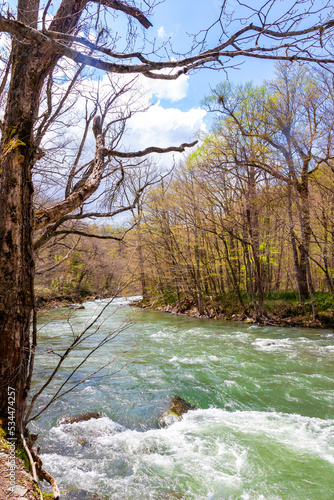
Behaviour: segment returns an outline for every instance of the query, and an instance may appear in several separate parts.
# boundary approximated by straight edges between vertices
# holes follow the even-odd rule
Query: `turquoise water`
[[[286,329],[171,316],[165,313],[132,309],[124,299],[116,299],[106,310],[98,330],[67,361],[37,405],[36,410],[46,404],[73,367],[96,343],[122,326],[129,316],[131,322],[126,329],[90,357],[87,363],[74,374],[74,383],[78,382],[113,358],[114,362],[106,369],[77,387],[76,391],[65,395],[30,425],[31,432],[38,432],[44,468],[54,476],[66,498],[89,499],[95,493],[101,498],[118,500],[217,499],[272,500],[277,499],[334,500],[334,330]],[[39,347],[36,363],[34,391],[44,382],[57,358],[55,354],[45,352],[53,348],[62,352],[70,339],[77,334],[89,318],[96,317],[106,301],[87,302],[84,310],[72,311],[70,319],[65,309],[50,312],[40,316]],[[199,408],[189,412],[179,421],[164,429],[158,427],[157,420],[171,395],[177,395]],[[104,418],[73,424],[60,424],[60,418],[83,411],[99,411]]]

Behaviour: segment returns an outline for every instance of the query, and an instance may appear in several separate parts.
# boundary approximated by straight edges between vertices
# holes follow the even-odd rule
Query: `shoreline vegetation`
[[[196,299],[190,297],[186,297],[178,300],[172,296],[161,298],[144,298],[131,304],[137,307],[156,310],[170,313],[176,315],[183,315],[198,318],[242,322],[267,326],[296,327],[321,328],[334,328],[334,300],[332,295],[324,292],[316,294],[317,304],[319,311],[317,320],[313,321],[312,306],[311,301],[307,301],[303,305],[298,302],[298,294],[293,292],[276,292],[265,297],[264,303],[266,310],[266,314],[260,317],[253,308],[246,305],[242,308],[235,297],[231,294],[219,297],[207,297],[204,302],[203,314],[200,314]]]
[[[58,295],[53,297],[37,296],[36,299],[36,305],[38,313],[41,313],[49,310],[56,309],[64,307],[69,307],[73,306],[77,309],[84,304],[85,301],[100,299],[104,298],[108,298],[108,296],[100,295],[96,295],[83,297],[79,295],[75,294],[67,294],[65,295]]]
[[[317,320],[313,321],[311,300],[302,305],[298,300],[298,294],[294,292],[274,292],[265,297],[264,304],[267,312],[261,318],[250,305],[245,305],[243,309],[234,294],[217,297],[206,297],[204,301],[203,314],[199,314],[199,309],[194,298],[188,296],[178,299],[171,294],[158,297],[147,297],[131,302],[131,306],[165,312],[175,315],[182,315],[196,318],[242,322],[267,326],[322,328],[334,328],[334,298],[330,293],[320,292],[316,294],[317,306],[319,311]],[[68,294],[64,295],[39,295],[36,299],[38,313],[63,307],[71,307],[78,310],[86,301],[109,298],[111,294],[94,294],[84,297],[78,294]],[[132,295],[140,295],[139,291]]]

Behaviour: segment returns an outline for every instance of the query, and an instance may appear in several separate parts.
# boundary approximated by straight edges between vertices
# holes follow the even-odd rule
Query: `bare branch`
[[[126,234],[133,229],[136,225],[136,223],[135,223],[122,234],[122,236],[118,237],[111,235],[105,235],[87,232],[74,229],[54,231],[53,236],[56,236],[61,234],[70,235],[68,234],[73,234],[81,236],[90,238],[103,239],[110,240],[123,241]]]
[[[92,0],[96,3],[110,7],[114,10],[119,10],[132,17],[139,21],[146,29],[152,26],[151,22],[147,19],[139,9],[130,6],[125,3],[121,2],[118,0]]]
[[[43,33],[20,22],[0,16],[0,30],[4,31],[28,40],[38,42],[43,46],[71,59],[75,62],[111,72],[123,74],[136,73],[141,73],[149,78],[169,80],[175,80],[182,74],[209,63],[218,63],[221,67],[223,58],[233,58],[243,56],[279,60],[295,60],[313,62],[321,64],[329,64],[334,63],[334,57],[326,57],[322,54],[309,54],[308,49],[299,48],[297,43],[298,38],[302,42],[310,36],[314,36],[314,44],[320,34],[326,32],[328,37],[334,25],[334,19],[307,28],[293,31],[288,30],[282,31],[278,27],[277,31],[261,26],[250,24],[237,31],[222,44],[214,48],[193,56],[172,61],[149,61],[145,59],[146,63],[127,65],[110,62],[82,53],[82,50],[75,49],[67,44],[60,43],[54,39],[57,31],[61,33],[71,33],[64,29],[56,29],[57,23],[50,25],[51,35],[47,32]],[[245,41],[244,35],[248,34],[248,42],[259,34],[278,41],[286,39],[287,43],[283,46],[280,42],[276,45],[265,47],[254,46],[243,49],[236,44],[237,40]],[[172,69],[181,68],[176,73],[155,73],[154,71],[168,68]],[[295,48],[295,52],[289,53],[290,48]],[[80,47],[80,38],[75,39]],[[86,40],[83,46],[87,46]],[[93,45],[89,44],[91,50]],[[98,45],[95,50],[99,50]],[[109,55],[115,56],[111,52]]]
[[[63,259],[62,259],[54,265],[46,269],[38,270],[37,268],[36,273],[37,275],[46,273],[54,269],[60,265],[67,260],[67,259],[70,255],[76,248],[80,241],[80,238],[78,238],[78,239],[74,246],[71,248],[70,249],[64,257]]]
[[[153,147],[149,147],[144,150],[135,152],[122,152],[110,150],[104,150],[105,157],[106,156],[124,158],[135,158],[145,156],[152,153],[160,153],[158,154],[173,152],[184,152],[186,148],[194,147],[198,142],[197,140],[191,143],[184,143],[177,147],[169,147],[165,148]]]

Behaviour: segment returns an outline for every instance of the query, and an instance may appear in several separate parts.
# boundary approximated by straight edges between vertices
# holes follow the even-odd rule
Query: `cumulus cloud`
[[[105,75],[99,80],[86,79],[81,83],[80,96],[71,110],[73,124],[70,130],[72,138],[77,137],[78,144],[83,131],[84,124],[82,119],[87,105],[89,113],[94,109],[94,96],[98,94],[100,103],[103,108],[103,99],[109,98],[113,91],[113,87],[120,87],[134,79],[134,87],[120,97],[115,103],[114,118],[122,110],[128,110],[129,102],[132,102],[131,109],[147,109],[147,111],[136,113],[128,120],[126,130],[121,144],[116,148],[130,151],[141,150],[147,147],[154,146],[161,147],[178,146],[182,143],[193,141],[198,131],[206,131],[204,120],[207,111],[197,108],[192,108],[186,111],[178,109],[175,103],[187,97],[189,83],[187,75],[183,75],[176,80],[169,81],[148,79],[141,75],[120,75],[112,78],[113,86],[109,80],[109,76]],[[86,149],[89,158],[94,154],[95,141],[90,128]],[[165,101],[169,102],[169,107],[164,107]],[[156,104],[151,105],[155,98]],[[162,160],[166,162],[166,155]]]
[[[187,111],[182,111],[175,106],[166,108],[161,102],[162,99],[174,103],[186,98],[189,84],[187,75],[182,75],[176,80],[167,81],[163,80],[151,80],[139,75],[135,83],[135,88],[122,96],[119,102],[126,106],[130,95],[138,97],[135,107],[144,109],[148,108],[146,112],[135,113],[127,123],[127,131],[123,139],[123,147],[128,150],[140,150],[150,146],[166,147],[171,146],[177,146],[184,142],[192,142],[198,131],[206,131],[204,120],[207,111],[199,108],[192,108]],[[100,96],[110,88],[108,84],[108,77],[104,76],[99,85]],[[130,76],[122,76],[118,77],[120,83],[130,80]],[[159,99],[155,104],[149,106],[153,99]],[[79,105],[84,109],[84,99]]]
[[[150,97],[155,97],[159,99],[164,99],[172,101],[170,102],[175,102],[179,101],[187,96],[188,89],[189,85],[188,81],[189,77],[188,75],[181,75],[178,79],[174,80],[158,80],[145,78],[144,76],[141,76],[141,84],[143,88],[145,88]]]
[[[154,145],[160,147],[177,146],[184,142],[190,142],[194,140],[194,137],[199,130],[205,131],[205,125],[203,121],[206,111],[197,108],[193,108],[188,111],[184,112],[176,108],[171,108],[165,109],[158,103],[153,106],[144,114],[138,114],[133,116],[128,124],[127,142],[133,147],[141,149]]]

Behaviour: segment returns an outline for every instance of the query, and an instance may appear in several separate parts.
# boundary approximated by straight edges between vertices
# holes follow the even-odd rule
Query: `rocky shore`
[[[107,296],[90,296],[82,297],[78,295],[72,295],[62,295],[51,297],[38,296],[36,299],[37,308],[38,312],[43,312],[51,309],[55,309],[65,307],[72,307],[77,309],[84,308],[84,304],[86,301],[90,301],[99,299],[108,298]]]
[[[198,308],[195,303],[188,300],[181,302],[181,308],[176,304],[161,304],[161,301],[147,299],[143,299],[138,301],[133,302],[131,305],[145,309],[150,309],[169,313],[175,315],[187,316],[197,318],[241,322],[266,326],[295,327],[320,328],[334,328],[334,312],[332,311],[325,313],[319,315],[319,319],[314,321],[310,314],[282,315],[272,312],[261,318],[251,311],[246,313],[242,311],[221,310],[212,304],[208,304],[205,308],[204,314],[200,314]]]

